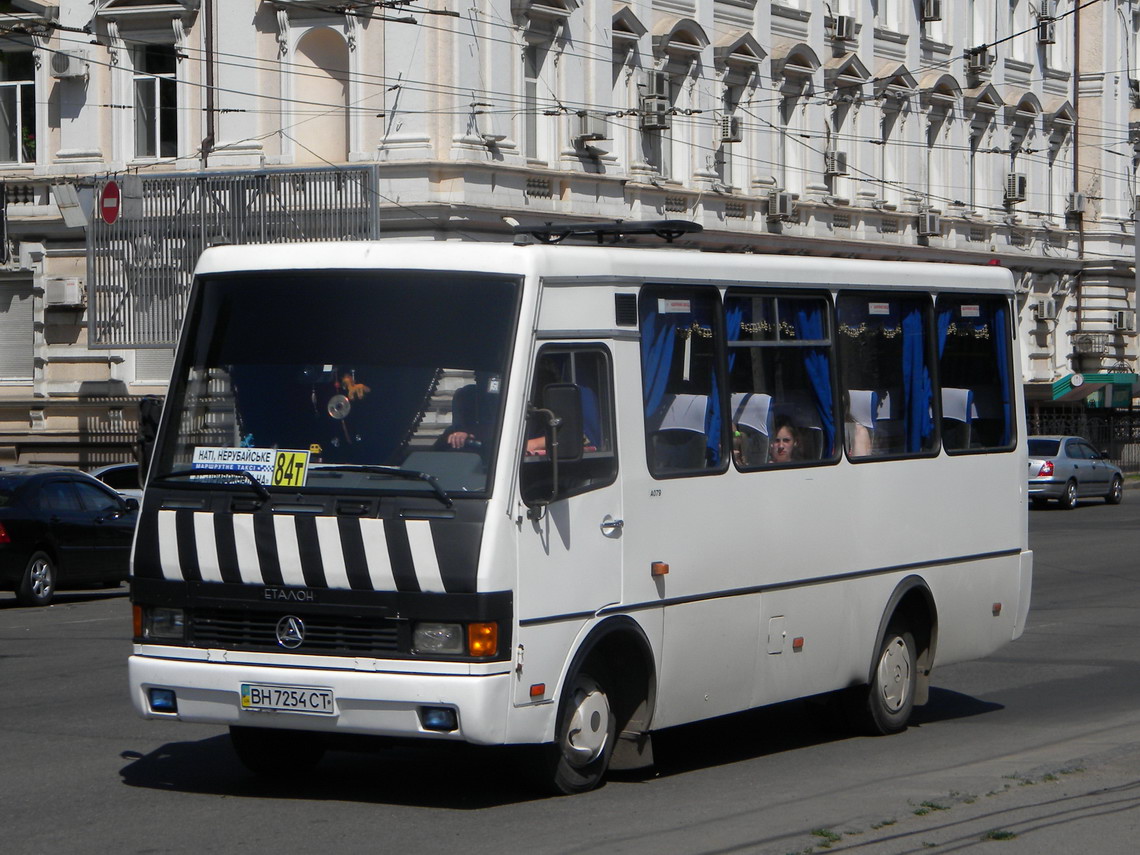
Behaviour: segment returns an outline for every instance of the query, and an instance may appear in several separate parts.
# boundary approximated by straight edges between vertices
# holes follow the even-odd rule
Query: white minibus
[[[228,725],[238,756],[255,773],[296,775],[344,735],[534,747],[531,769],[556,793],[597,787],[608,770],[652,763],[652,731],[792,699],[831,697],[868,733],[899,732],[927,695],[934,667],[987,655],[1023,633],[1030,600],[1024,407],[1017,371],[1014,282],[1002,268],[728,253],[627,245],[618,231],[653,231],[676,238],[688,224],[611,225],[604,246],[410,241],[212,247],[200,258],[150,466],[133,556],[134,647],[129,662],[132,702],[143,717]]]

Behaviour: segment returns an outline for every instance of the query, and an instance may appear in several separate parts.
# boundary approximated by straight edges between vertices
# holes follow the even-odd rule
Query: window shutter
[[[22,380],[29,381],[33,378],[34,356],[34,337],[32,289],[30,283],[0,284],[0,381]]]

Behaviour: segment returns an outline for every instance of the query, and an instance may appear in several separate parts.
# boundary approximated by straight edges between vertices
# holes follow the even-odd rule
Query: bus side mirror
[[[543,408],[554,414],[555,425],[547,427],[547,453],[562,463],[575,462],[581,459],[583,452],[583,422],[580,387],[575,384],[565,383],[547,385],[543,391]]]

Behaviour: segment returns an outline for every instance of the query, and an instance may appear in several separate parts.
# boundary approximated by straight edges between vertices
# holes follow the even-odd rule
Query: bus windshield
[[[498,433],[518,304],[519,282],[500,276],[415,271],[303,272],[216,275],[200,278],[168,404],[166,440],[155,452],[151,480],[249,489],[251,476],[264,487],[296,491],[486,492]]]

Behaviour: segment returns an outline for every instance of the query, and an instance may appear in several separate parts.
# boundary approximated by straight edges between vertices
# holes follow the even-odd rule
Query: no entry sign
[[[121,205],[121,191],[116,181],[108,181],[103,187],[99,196],[99,210],[102,220],[109,225],[114,224],[119,217]]]

